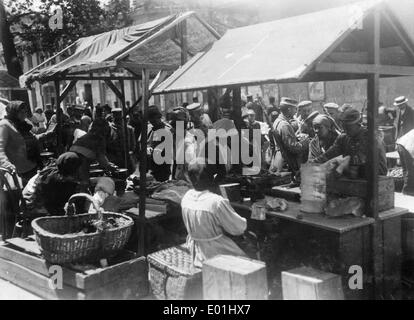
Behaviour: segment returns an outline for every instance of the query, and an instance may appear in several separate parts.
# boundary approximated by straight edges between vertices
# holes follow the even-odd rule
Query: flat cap
[[[187,108],[187,110],[191,111],[199,109],[201,106],[201,104],[197,102],[196,102],[194,103],[193,103],[189,105],[185,108]]]
[[[358,123],[361,119],[361,113],[356,109],[352,107],[348,107],[343,110],[340,116],[340,120],[345,123],[349,124],[353,124]]]
[[[298,102],[295,100],[290,98],[284,97],[282,97],[279,106],[280,108],[291,107],[297,107]]]
[[[305,106],[310,106],[312,105],[312,101],[306,100],[305,101],[301,101],[297,106],[298,108],[307,107]]]
[[[324,106],[322,107],[329,109],[339,109],[339,105],[335,103],[332,102],[324,104]]]

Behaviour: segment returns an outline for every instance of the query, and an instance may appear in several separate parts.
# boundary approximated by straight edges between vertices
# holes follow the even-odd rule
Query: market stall
[[[275,83],[331,81],[353,79],[366,79],[368,103],[367,113],[369,140],[367,180],[363,181],[365,196],[365,218],[356,217],[328,219],[323,215],[303,213],[297,204],[289,202],[289,212],[276,214],[280,220],[294,224],[290,239],[297,239],[308,232],[301,227],[310,227],[316,238],[330,245],[330,255],[337,257],[334,264],[341,265],[341,271],[325,264],[326,271],[335,271],[343,275],[343,286],[347,285],[350,275],[343,273],[353,265],[361,265],[367,274],[372,276],[369,289],[365,290],[358,298],[392,298],[398,285],[401,245],[400,240],[401,218],[408,210],[397,208],[379,208],[379,200],[386,192],[389,196],[394,190],[380,188],[380,178],[377,173],[379,164],[376,136],[379,94],[379,82],[381,77],[414,76],[414,43],[387,5],[377,1],[369,1],[350,6],[341,7],[280,20],[230,30],[208,50],[196,56],[156,88],[154,94],[161,94],[194,90],[232,88],[235,123],[240,119],[240,86]],[[388,273],[393,273],[397,279],[389,284]],[[305,241],[299,241],[299,245],[293,248],[298,251]],[[349,291],[348,298],[356,297]],[[353,189],[353,181],[347,188]],[[321,248],[320,255],[324,253]]]
[[[154,215],[159,215],[159,211],[163,204],[156,204],[158,210],[149,210],[149,206],[155,203],[147,203],[147,161],[146,152],[140,152],[140,173],[137,190],[132,190],[133,195],[138,192],[139,196],[126,199],[131,193],[122,195],[121,199],[130,201],[130,206],[124,209],[123,214],[106,212],[96,208],[97,216],[89,214],[71,215],[71,209],[66,211],[66,217],[43,217],[33,223],[36,237],[12,238],[0,243],[0,275],[7,280],[43,298],[52,299],[117,299],[121,298],[136,299],[148,295],[148,276],[146,254],[145,228]],[[213,41],[219,38],[219,34],[193,12],[187,12],[169,16],[153,21],[81,39],[20,77],[21,86],[29,88],[34,81],[44,83],[53,81],[55,85],[57,110],[57,124],[58,157],[62,150],[62,114],[61,103],[78,81],[100,81],[107,85],[121,102],[124,134],[127,130],[126,119],[129,112],[140,105],[144,120],[141,137],[141,150],[147,150],[147,113],[149,102],[153,89],[173,71],[186,62],[188,56],[192,56]],[[125,81],[136,81],[140,83],[141,93],[129,110],[126,105]],[[55,271],[49,268],[56,264],[65,266],[56,272],[62,272],[63,282],[57,286],[50,285],[54,280]],[[126,138],[123,143],[125,165],[127,169],[128,146],[129,142]],[[138,206],[137,210],[128,213],[127,210]],[[137,253],[125,250],[133,248]],[[122,176],[123,170],[115,173]],[[133,231],[136,237],[130,237]],[[96,169],[91,167],[91,173]],[[131,244],[128,240],[136,242]]]
[[[142,129],[141,142],[141,150],[147,150],[147,111],[149,102],[153,89],[173,71],[186,62],[188,58],[221,36],[194,12],[184,12],[141,24],[80,39],[54,56],[37,66],[20,77],[21,85],[30,88],[31,83],[38,81],[42,83],[54,81],[58,107],[63,100],[74,87],[78,81],[104,81],[108,86],[121,101],[123,112],[123,122],[124,136],[127,137],[126,115],[140,104],[144,120]],[[140,189],[139,214],[141,219],[145,220],[146,177],[147,165],[146,152],[141,152],[140,157]],[[127,111],[125,92],[125,82],[130,80],[141,82],[141,94],[131,106]],[[57,107],[57,130],[58,146],[62,146],[62,110]],[[125,169],[128,162],[128,138],[123,142]],[[140,230],[139,252],[143,254],[145,250],[143,246],[144,230]],[[61,91],[61,83],[67,83]],[[119,81],[119,87],[115,84]]]

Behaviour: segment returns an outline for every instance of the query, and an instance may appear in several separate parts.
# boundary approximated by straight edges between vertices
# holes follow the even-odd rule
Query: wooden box
[[[110,260],[108,267],[81,266],[73,265],[61,267],[62,287],[54,288],[53,284],[59,284],[57,278],[60,273],[53,268],[60,266],[52,266],[41,257],[36,250],[35,242],[21,239],[17,239],[18,247],[11,244],[4,243],[0,244],[0,277],[44,299],[86,300],[93,299],[138,299],[148,295],[148,278],[147,263],[145,257],[136,257],[134,252],[122,251],[117,258]],[[28,247],[26,251],[21,247]]]
[[[205,300],[268,300],[268,291],[266,266],[263,262],[246,258],[226,255],[219,255],[203,263],[203,296]]]
[[[327,181],[327,185],[326,190],[329,197],[330,194],[334,195],[345,196],[353,197],[353,196],[362,198],[366,199],[368,190],[367,184],[367,180],[357,179],[353,179],[343,178],[337,179],[329,178]],[[385,211],[394,208],[394,195],[395,189],[393,177],[379,176],[378,189],[379,194],[378,199],[378,211]]]
[[[344,298],[341,281],[341,276],[335,274],[324,272],[308,267],[303,267],[282,272],[282,278],[283,300],[343,300]]]

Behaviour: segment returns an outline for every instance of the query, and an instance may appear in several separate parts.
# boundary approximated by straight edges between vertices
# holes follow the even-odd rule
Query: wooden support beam
[[[139,205],[139,209],[140,225],[138,229],[137,227],[139,233],[138,238],[138,252],[139,256],[145,255],[145,243],[144,245],[145,237],[145,219],[146,197],[146,183],[147,161],[147,146],[148,114],[149,92],[149,72],[145,68],[142,72],[142,77],[143,81],[142,85],[143,93],[142,95],[143,99],[143,118],[141,138],[140,171],[140,184]]]
[[[414,46],[408,35],[406,33],[398,24],[396,20],[390,13],[385,10],[383,10],[383,15],[387,20],[389,23],[391,27],[398,36],[401,41],[401,45],[406,53],[408,54],[411,59],[412,62],[414,62]]]
[[[101,81],[124,80],[141,80],[141,78],[139,77],[124,77],[104,76],[94,76],[90,77],[80,76],[66,76],[58,79],[61,81],[75,81],[73,80],[80,81],[97,80]]]
[[[105,82],[108,86],[114,93],[117,97],[119,99],[122,101],[123,97],[123,94],[122,94],[111,80],[105,80]]]
[[[121,89],[121,95],[122,115],[122,126],[124,137],[124,139],[122,139],[122,143],[124,152],[124,168],[130,170],[129,163],[129,148],[130,144],[129,139],[129,135],[126,118],[127,114],[126,108],[125,89],[125,84],[123,80],[120,81]]]
[[[53,61],[56,58],[65,52],[74,48],[77,43],[78,42],[74,42],[74,43],[64,49],[51,57],[33,68],[23,74],[26,75],[27,75],[38,69],[42,67],[48,63]]]
[[[63,151],[62,127],[62,111],[60,107],[60,85],[59,81],[55,81],[54,84],[55,84],[56,104],[56,118],[57,124],[56,128],[57,140],[57,155],[59,155],[64,152]]]
[[[378,113],[379,91],[379,73],[375,72],[367,77],[367,93],[368,101],[367,108],[368,130],[368,152],[366,169],[367,179],[367,201],[366,205],[367,211],[367,216],[375,218],[375,223],[370,227],[371,235],[371,263],[373,278],[373,283],[374,297],[377,299],[381,297],[383,292],[383,271],[382,256],[383,254],[381,246],[382,241],[381,230],[381,224],[378,219],[379,215],[378,208],[378,184],[379,180],[378,175],[379,162],[378,147],[378,142],[376,137]],[[367,28],[367,33],[371,35],[369,47],[369,61],[377,68],[380,64],[380,13],[377,7],[372,15]]]
[[[85,65],[77,66],[70,68],[68,73],[73,74],[78,74],[89,73],[92,71],[96,71],[106,69],[112,69],[117,67],[117,62],[115,61],[105,61],[105,62],[93,64],[91,65]]]
[[[60,96],[60,102],[62,102],[66,97],[69,93],[74,87],[75,86],[77,81],[71,81],[70,83],[66,85],[66,86],[63,90],[61,95]]]
[[[414,76],[414,67],[400,66],[385,65],[365,64],[338,63],[337,63],[320,63],[315,66],[315,72],[332,73],[338,73],[361,74],[365,74],[367,75],[377,73],[380,75],[399,76]]]
[[[213,28],[206,22],[200,17],[196,14],[193,16],[210,32],[217,40],[221,38],[221,35]]]
[[[242,100],[241,99],[241,87],[239,86],[237,87],[233,87],[232,90],[232,114],[234,122],[239,134],[239,145],[238,164],[235,165],[235,169],[238,173],[242,174],[242,167],[241,163],[242,155],[242,135],[241,130],[243,125],[243,121],[241,111]]]
[[[181,65],[184,65],[187,61],[187,52],[188,48],[187,33],[187,25],[186,20],[185,20],[180,23],[180,34],[179,32],[180,37],[181,57]]]
[[[168,74],[168,72],[164,70],[163,70],[159,72],[155,78],[154,78],[149,87],[149,98],[151,98],[154,89],[163,81],[164,81]],[[139,97],[130,108],[128,111],[128,113],[134,109],[141,101],[142,100],[142,96],[139,96]]]
[[[152,64],[148,63],[144,64],[132,62],[125,61],[121,61],[123,62],[120,62],[120,66],[130,69],[135,70],[141,70],[146,69],[149,71],[154,70],[158,71],[160,70],[173,71],[180,67],[178,65],[170,64],[155,64],[157,63]]]

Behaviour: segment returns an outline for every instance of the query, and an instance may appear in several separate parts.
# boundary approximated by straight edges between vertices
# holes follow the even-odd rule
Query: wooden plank
[[[99,289],[100,287],[104,287],[120,281],[125,278],[146,279],[148,273],[147,268],[146,257],[140,257],[135,259],[111,266],[104,268],[99,268],[86,271],[86,274],[79,273],[77,276],[77,286],[82,289],[89,290]]]
[[[6,246],[2,245],[0,248],[0,258],[10,261],[46,277],[50,277],[49,269],[51,265],[41,258],[22,252],[16,250]],[[77,287],[78,285],[77,273],[73,271],[63,267],[63,282],[68,285],[72,287]]]
[[[89,73],[92,71],[96,71],[104,69],[116,68],[117,66],[117,62],[115,61],[104,61],[106,62],[97,63],[90,65],[85,65],[77,66],[70,68],[68,74],[76,74]]]
[[[62,81],[66,80],[71,81],[77,80],[75,81],[79,81],[98,80],[106,81],[105,80],[111,81],[112,80],[141,80],[141,78],[140,77],[120,76],[65,76],[58,79]]]
[[[286,186],[282,185],[280,186],[276,186],[272,188],[271,192],[270,192],[272,196],[279,197],[289,200],[289,201],[300,202],[301,195],[301,191],[299,187],[291,188],[287,188]]]
[[[158,70],[169,71],[173,71],[179,68],[179,65],[172,64],[168,64],[148,63],[138,63],[126,61],[122,61],[121,63],[120,61],[120,66],[122,66],[126,68],[129,68],[135,71],[136,70],[140,70],[144,69],[153,70],[160,71]]]
[[[283,300],[344,300],[344,295],[340,275],[325,272],[308,267],[303,267],[282,272],[282,278]]]
[[[41,251],[36,241],[32,240],[28,240],[20,238],[12,238],[6,240],[6,243],[10,244],[22,250],[35,255],[37,256],[41,256]]]
[[[241,257],[219,255],[204,262],[202,274],[203,284],[203,298],[206,300],[247,300],[267,300],[268,296],[266,266],[263,262]]]
[[[383,211],[379,213],[379,220],[385,220],[406,215],[409,211],[408,209],[399,207],[395,207],[395,208],[389,210]]]
[[[331,73],[338,73],[361,74],[367,74],[379,73],[380,75],[401,76],[414,76],[414,67],[406,66],[381,65],[367,64],[344,63],[320,63],[314,67],[316,72]]]
[[[0,258],[0,277],[8,281],[45,299],[77,299],[78,294],[78,290],[64,285],[62,289],[52,289],[49,278],[17,264]]]
[[[375,221],[371,218],[364,218],[351,216],[347,216],[339,218],[330,218],[325,215],[321,214],[317,214],[301,213],[299,216],[300,210],[300,203],[288,202],[288,210],[283,212],[273,212],[271,211],[267,212],[267,216],[275,217],[292,221],[296,222],[300,224],[304,224],[312,226],[318,228],[339,233],[343,233],[348,232],[356,228],[359,228],[365,226],[370,225]]]
[[[387,299],[401,299],[401,274],[402,262],[401,223],[401,217],[396,217],[382,221],[383,225],[383,262],[384,266],[383,270],[384,274],[384,297]]]
[[[123,277],[128,277],[132,275],[145,278],[147,277],[147,265],[145,257],[136,258],[134,253],[124,250],[120,254],[116,259],[121,261],[104,268],[75,269],[76,265],[70,266],[76,270],[70,269],[69,266],[63,268],[63,283],[75,288],[87,290],[94,290],[107,285],[113,282],[118,282]],[[39,274],[49,277],[49,269],[51,264],[45,261],[43,258],[19,251],[3,244],[0,248],[0,258],[11,261]]]

